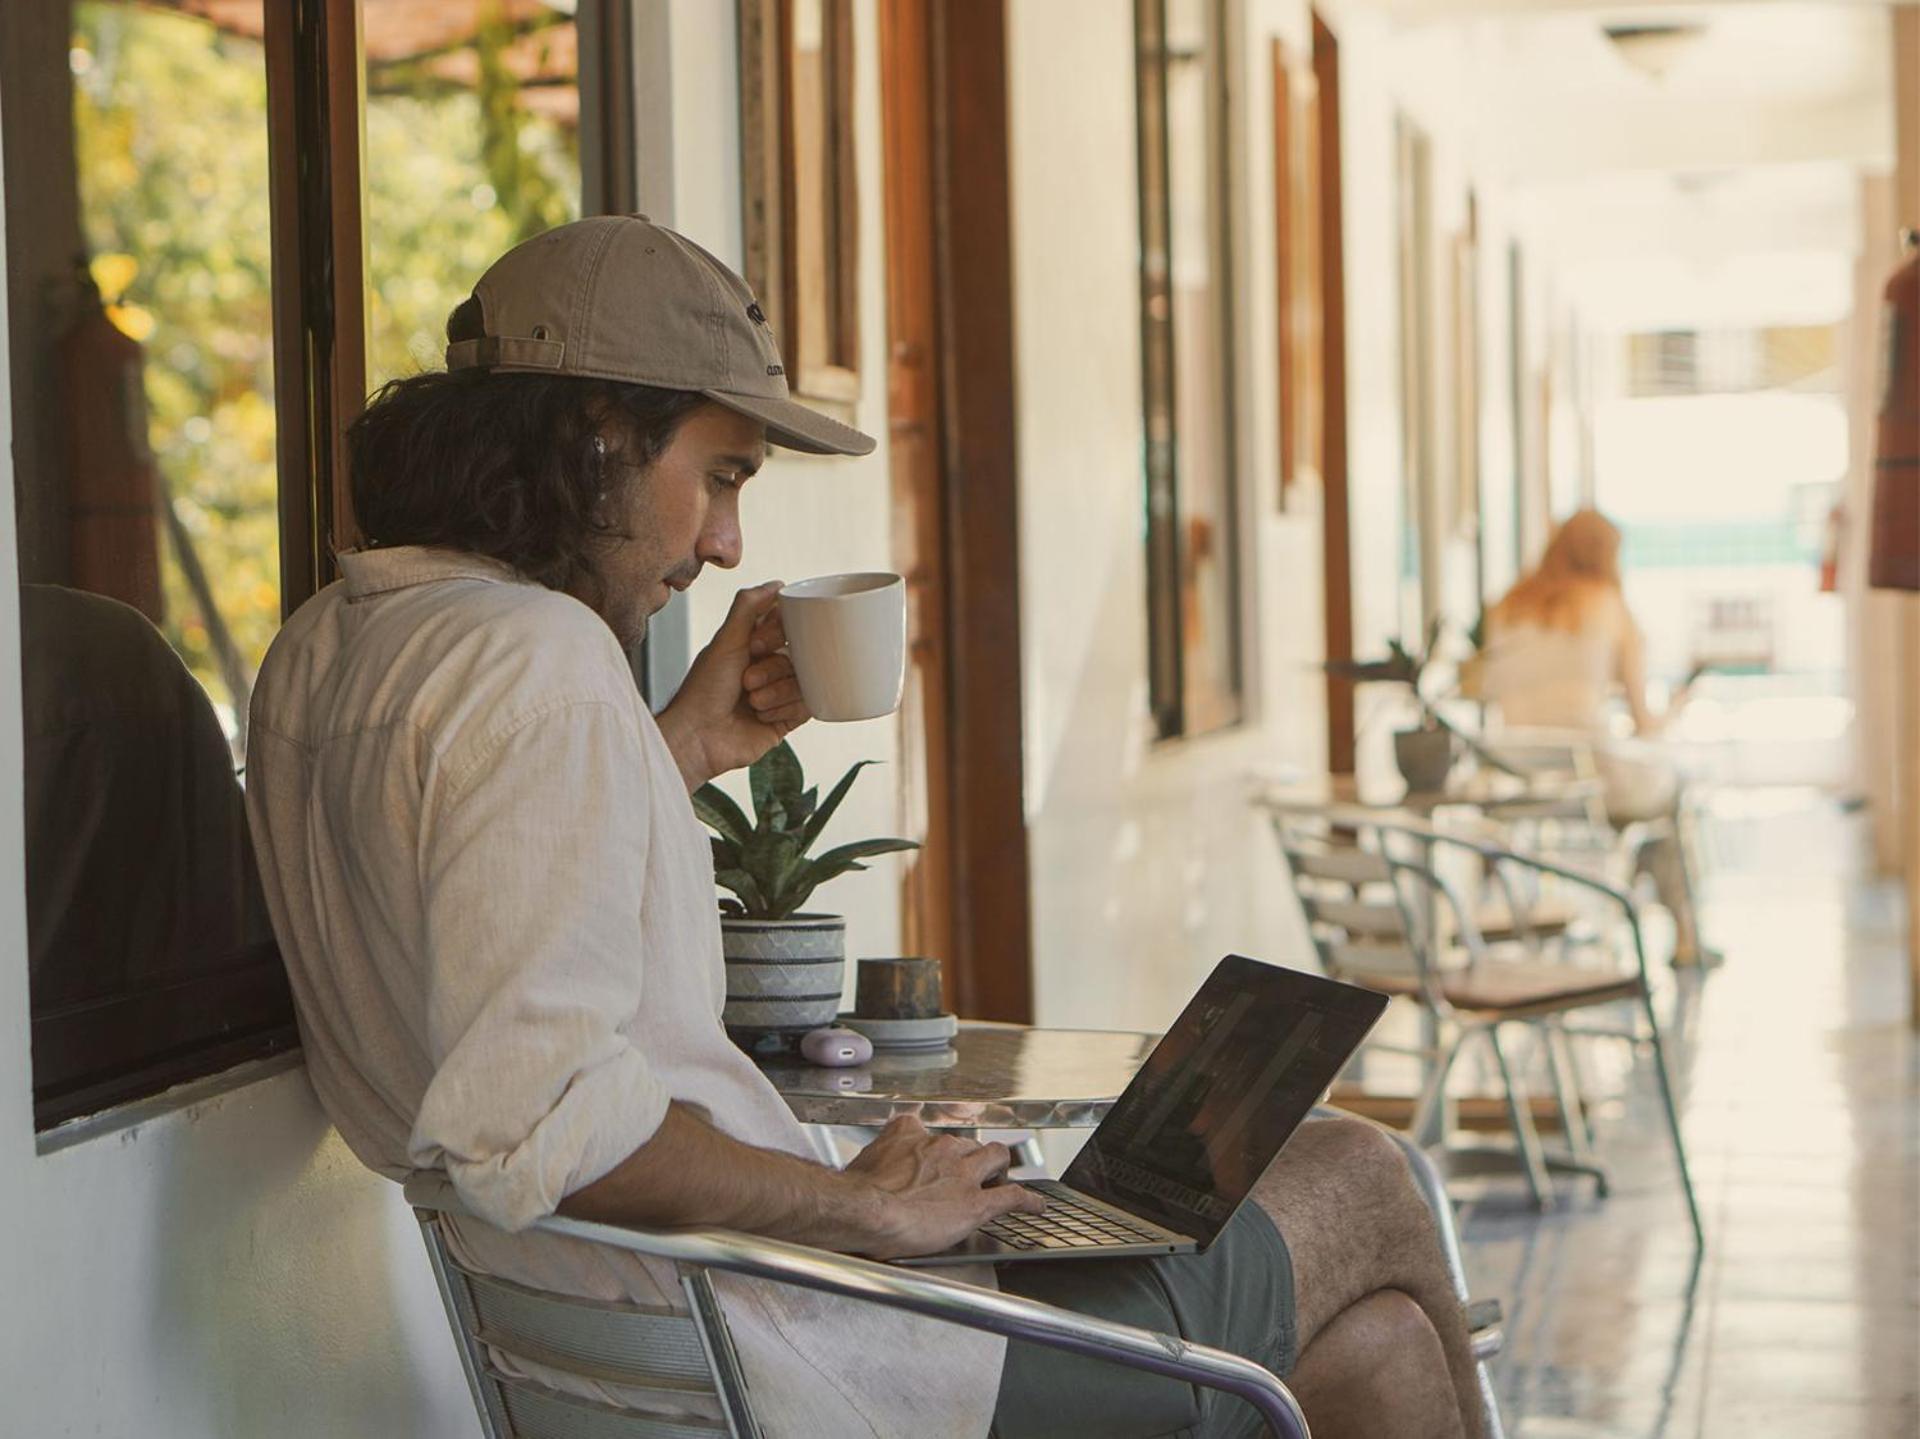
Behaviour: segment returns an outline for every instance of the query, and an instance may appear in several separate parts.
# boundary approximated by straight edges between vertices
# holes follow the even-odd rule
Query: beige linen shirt
[[[671,1099],[699,1108],[721,1131],[750,1144],[807,1156],[805,1135],[775,1091],[721,1029],[724,977],[709,848],[675,764],[609,629],[589,608],[482,558],[421,547],[343,555],[344,578],[301,607],[271,646],[252,700],[247,805],[267,898],[293,986],[310,1077],[327,1112],[360,1160],[396,1181],[421,1168],[444,1169],[467,1204],[494,1227],[466,1224],[455,1237],[469,1263],[522,1282],[602,1298],[677,1306],[681,1291],[671,1270],[614,1250],[518,1232],[612,1168],[653,1134]],[[1003,1351],[999,1339],[848,1301],[718,1275],[720,1292],[759,1417],[770,1435],[979,1436],[988,1431]]]

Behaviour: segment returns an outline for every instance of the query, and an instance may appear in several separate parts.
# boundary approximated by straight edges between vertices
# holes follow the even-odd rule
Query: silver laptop
[[[1388,997],[1369,990],[1231,955],[1220,962],[1165,1035],[1060,1180],[1027,1183],[1049,1201],[1044,1215],[1005,1215],[951,1250],[893,1262],[921,1266],[1202,1252],[1210,1246],[1378,1020]]]

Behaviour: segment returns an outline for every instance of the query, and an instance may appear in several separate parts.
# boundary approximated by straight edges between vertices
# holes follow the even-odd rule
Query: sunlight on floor
[[[1920,1428],[1920,1047],[1901,1022],[1905,1010],[1897,895],[1863,876],[1859,824],[1811,789],[1723,791],[1707,825],[1715,872],[1709,887],[1710,940],[1728,953],[1726,967],[1667,996],[1685,1092],[1685,1128],[1710,1242],[1698,1269],[1645,1067],[1593,1066],[1596,1088],[1626,1078],[1597,1114],[1601,1155],[1613,1167],[1614,1193],[1599,1202],[1585,1183],[1563,1183],[1557,1211],[1536,1217],[1515,1179],[1486,1180],[1463,1209],[1475,1293],[1505,1299],[1509,1345],[1494,1371],[1511,1435],[1525,1439],[1729,1439],[1733,1436],[1912,1439]]]

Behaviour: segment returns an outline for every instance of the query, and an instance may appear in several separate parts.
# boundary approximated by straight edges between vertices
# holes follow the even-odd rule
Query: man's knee
[[[1322,1161],[1336,1166],[1344,1178],[1370,1189],[1415,1194],[1412,1178],[1405,1156],[1392,1136],[1372,1123],[1345,1115],[1313,1120],[1301,1133],[1312,1134],[1317,1148],[1321,1149]]]
[[[1429,1360],[1445,1364],[1438,1335],[1425,1311],[1410,1295],[1400,1289],[1384,1289],[1373,1292],[1354,1306],[1352,1313],[1363,1319],[1368,1342],[1380,1352],[1419,1356],[1422,1362]]]
[[[1354,1117],[1338,1116],[1314,1121],[1300,1132],[1314,1134],[1317,1162],[1338,1177],[1339,1190],[1372,1213],[1377,1223],[1400,1220],[1394,1227],[1410,1234],[1425,1234],[1431,1231],[1432,1216],[1399,1143],[1382,1127]]]

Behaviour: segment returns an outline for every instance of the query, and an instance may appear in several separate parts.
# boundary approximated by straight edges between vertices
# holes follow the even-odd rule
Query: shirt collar
[[[420,546],[398,546],[344,551],[337,555],[350,600],[358,600],[382,593],[445,580],[468,579],[502,583],[533,584],[506,562],[458,550]]]

